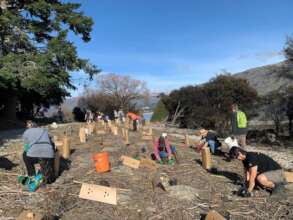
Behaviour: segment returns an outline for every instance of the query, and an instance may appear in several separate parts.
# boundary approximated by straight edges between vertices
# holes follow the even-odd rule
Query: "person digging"
[[[32,121],[27,121],[27,129],[23,135],[24,145],[23,160],[25,164],[27,170],[28,178],[21,176],[19,178],[19,182],[23,184],[29,184],[30,191],[35,191],[41,183],[51,183],[55,181],[54,168],[54,157],[55,151],[48,133],[47,129],[42,128],[35,125]],[[34,165],[36,164],[40,164],[40,169],[38,173],[36,173]]]
[[[283,172],[281,167],[278,163],[268,156],[258,152],[248,152],[238,147],[233,146],[229,153],[231,159],[237,159],[242,161],[246,174],[246,181],[247,187],[242,188],[239,192],[241,196],[245,197],[249,197],[253,195],[253,190],[257,182],[262,188],[263,188],[269,191],[273,195],[282,195],[284,191],[284,186],[286,183]]]
[[[160,137],[154,142],[154,152],[152,157],[160,163],[161,165],[167,162],[169,165],[173,165],[175,159],[177,163],[179,163],[178,156],[177,157],[176,147],[171,145],[167,137],[167,133],[162,133]],[[174,156],[174,160],[173,158]]]

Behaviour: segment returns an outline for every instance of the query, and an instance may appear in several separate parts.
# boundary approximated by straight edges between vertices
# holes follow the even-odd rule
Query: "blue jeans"
[[[210,147],[212,154],[216,154],[215,153],[218,147],[218,144],[213,140],[209,140],[208,143],[209,148]]]
[[[167,158],[168,155],[166,151],[159,151],[159,155],[161,159],[162,158],[163,160],[163,158]],[[175,153],[176,151],[176,147],[174,146],[170,146],[171,148],[171,153]]]

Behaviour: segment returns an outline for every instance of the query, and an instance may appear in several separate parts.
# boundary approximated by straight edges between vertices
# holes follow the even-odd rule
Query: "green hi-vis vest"
[[[247,119],[245,113],[241,111],[237,111],[237,122],[238,128],[246,128],[247,126]]]

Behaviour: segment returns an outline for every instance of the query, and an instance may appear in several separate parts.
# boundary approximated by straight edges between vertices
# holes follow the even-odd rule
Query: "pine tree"
[[[91,18],[86,16],[79,10],[80,4],[67,3],[57,0],[8,0],[1,4],[0,11],[0,99],[1,105],[7,97],[17,97],[18,101],[22,104],[22,110],[32,111],[34,105],[38,106],[42,105],[59,104],[65,96],[69,95],[66,89],[74,89],[71,79],[71,72],[83,70],[91,78],[100,71],[86,60],[79,58],[74,44],[66,38],[70,30],[75,34],[80,36],[84,42],[90,41],[90,33],[92,29],[93,22]]]

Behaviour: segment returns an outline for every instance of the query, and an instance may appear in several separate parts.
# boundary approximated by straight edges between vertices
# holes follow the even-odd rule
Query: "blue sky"
[[[254,67],[280,62],[284,59],[282,52],[286,41],[286,37],[293,34],[293,0],[287,0],[144,0],[74,0],[83,4],[82,9],[86,15],[91,16],[95,23],[92,34],[92,39],[88,44],[84,43],[77,37],[71,35],[69,39],[75,42],[80,56],[89,60],[103,70],[103,74],[110,72],[125,75],[129,75],[134,78],[146,81],[148,87],[153,91],[169,91],[187,85],[202,83],[224,70],[234,73]],[[79,89],[71,93],[74,97],[83,91],[83,80],[85,76],[80,72],[73,75],[74,83]],[[92,82],[89,86],[94,87],[96,83]]]

